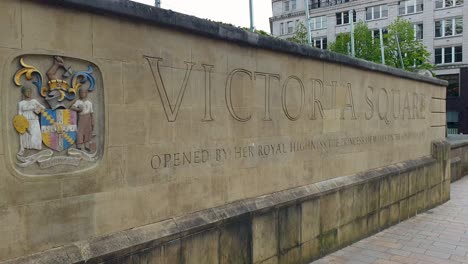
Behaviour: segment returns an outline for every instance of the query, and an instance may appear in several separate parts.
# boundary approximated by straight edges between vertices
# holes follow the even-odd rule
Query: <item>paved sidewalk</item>
[[[339,263],[371,263],[384,264],[389,263],[402,264],[421,264],[468,263],[468,176],[451,185],[451,200],[447,203],[392,227],[314,262],[312,264]]]

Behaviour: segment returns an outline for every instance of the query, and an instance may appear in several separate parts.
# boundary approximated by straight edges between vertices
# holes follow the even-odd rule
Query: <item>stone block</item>
[[[408,217],[412,217],[416,215],[417,213],[418,202],[417,200],[417,196],[416,194],[414,195],[409,197],[408,202]]]
[[[332,229],[325,233],[322,233],[319,238],[320,242],[320,249],[321,255],[324,255],[328,253],[332,252],[338,248],[339,248],[339,246],[338,229],[336,229],[338,228]]]
[[[302,208],[302,212],[301,217],[302,215],[301,234],[301,242],[304,243],[308,241],[314,240],[320,233],[320,199],[315,199],[306,201],[301,204]]]
[[[429,209],[434,207],[440,204],[441,202],[441,197],[443,185],[441,184],[434,186],[426,191],[426,209]]]
[[[368,231],[367,226],[367,219],[365,216],[364,218],[360,218],[340,227],[338,232],[339,236],[339,242],[340,246],[344,246],[356,241],[361,238],[366,236]]]
[[[393,225],[398,223],[400,218],[400,202],[396,202],[398,203],[395,203],[390,206],[389,217],[390,225]]]
[[[450,180],[446,180],[441,184],[443,185],[442,188],[441,202],[445,202],[449,200],[450,200],[451,184],[451,180],[449,179]]]
[[[426,191],[422,191],[416,194],[416,213],[418,214],[424,212],[426,209]]]
[[[8,174],[0,176],[3,177],[5,188],[5,193],[3,193],[4,197],[6,198],[4,202],[8,206],[13,206],[29,204],[30,203],[58,199],[61,197],[62,191],[62,185],[61,181],[57,180],[39,181],[31,181],[27,182],[21,181],[17,178],[8,173]]]
[[[279,264],[302,264],[301,247],[298,246],[298,247],[293,248],[281,253],[279,257]]]
[[[354,208],[353,210],[354,218],[359,218],[365,216],[368,212],[368,185],[366,184],[359,184],[355,186],[354,197]]]
[[[413,195],[419,191],[418,188],[418,183],[419,174],[421,174],[423,170],[424,169],[420,169],[418,170],[414,170],[408,173],[408,194],[409,196]]]
[[[266,260],[260,262],[256,262],[253,264],[277,264],[279,263],[279,259],[278,256],[273,256],[275,257],[272,257]]]
[[[400,193],[398,201],[399,200],[400,200],[408,198],[409,194],[409,174],[411,173],[405,173],[400,175]]]
[[[389,188],[390,198],[390,203],[394,203],[398,201],[399,201],[401,194],[401,175],[392,175],[389,180],[390,181]]]
[[[320,256],[320,240],[317,238],[306,242],[301,245],[302,263],[308,263],[316,259]]]
[[[106,90],[106,94],[105,94],[108,104],[124,104],[124,94],[123,77],[124,75],[122,62],[115,60],[97,60],[98,65],[102,73],[103,81]],[[127,88],[131,89],[130,87]]]
[[[436,185],[440,184],[440,183],[442,180],[443,175],[441,169],[441,165],[442,164],[438,163],[429,168],[427,178],[428,182],[427,183],[427,187],[430,188]]]
[[[213,229],[208,231],[207,231],[188,237],[182,239],[183,257],[184,263],[188,264],[211,263],[215,264],[219,262],[219,229]]]
[[[379,213],[379,223],[380,229],[384,229],[388,227],[390,224],[390,206],[387,207],[383,208],[382,208]]]
[[[0,240],[0,261],[17,257],[21,256],[26,246],[27,235],[28,235],[25,229],[24,216],[24,212],[21,207],[11,207],[7,208],[0,208],[0,222],[2,223],[0,226],[0,232],[2,236]]]
[[[340,217],[339,222],[341,224],[345,224],[350,222],[354,219],[355,215],[355,208],[354,204],[355,204],[354,198],[355,186],[350,186],[352,187],[346,187],[343,189],[339,191],[339,196],[340,200],[339,204],[340,212]]]
[[[19,1],[11,0],[2,1],[2,7],[0,10],[0,30],[2,37],[0,40],[0,47],[11,48],[21,48],[21,4]]]
[[[405,199],[400,201],[400,208],[399,217],[400,221],[403,221],[409,218],[409,199]]]
[[[300,244],[301,228],[301,205],[295,205],[281,208],[278,210],[279,230],[279,248],[280,252],[286,251],[292,248],[296,247]]]
[[[322,196],[320,199],[320,217],[321,233],[325,233],[329,231],[338,227],[340,223],[340,199],[339,192],[335,192]]]
[[[221,228],[220,233],[219,244],[220,264],[241,263],[252,263],[251,257],[252,253],[251,251],[252,247],[250,221],[239,222],[231,223]]]
[[[390,183],[390,179],[389,177],[385,177],[380,180],[380,206],[378,207],[382,208],[390,204],[391,204],[391,199],[390,192],[391,194]]]
[[[368,193],[367,197],[368,205],[368,212],[373,212],[377,211],[380,207],[380,181],[378,180],[374,180],[369,182],[368,183]]]
[[[63,197],[68,197],[88,194],[95,193],[100,191],[100,187],[97,182],[99,180],[93,175],[88,175],[90,176],[85,176],[77,178],[77,177],[66,179],[64,179],[62,183]]]
[[[379,219],[379,212],[372,212],[374,213],[370,213],[367,217],[367,224],[368,234],[372,234],[377,232],[380,230]]]
[[[91,14],[84,12],[70,12],[62,7],[45,5],[33,2],[23,2],[22,7],[21,21],[22,27],[22,48],[30,50],[39,48],[44,50],[53,51],[79,57],[92,57],[93,37],[92,27],[93,23]]]
[[[133,106],[113,105],[108,108],[109,114],[109,146],[116,146],[139,145],[145,144],[147,140],[149,120],[150,115],[147,107],[142,105]]]
[[[417,174],[417,179],[416,186],[417,192],[423,191],[423,190],[427,189],[429,180],[429,175],[431,171],[435,169],[436,164],[432,164],[432,165],[426,167],[422,169],[421,169],[420,173]]]
[[[94,218],[95,217],[94,206],[95,200],[90,196],[82,196],[68,199],[64,202],[63,200],[56,200],[40,203],[27,205],[24,209],[24,216],[23,220],[25,224],[23,228],[26,236],[26,240],[22,242],[31,250],[36,252],[86,239],[96,234]]]
[[[169,242],[161,246],[161,263],[164,264],[175,264],[184,263],[184,260],[182,248],[182,244],[181,239],[177,239]],[[153,264],[160,264],[157,262]],[[154,263],[149,262],[152,264]]]
[[[112,148],[108,148],[108,151],[106,157],[107,172],[96,180],[100,190],[104,191],[109,190],[121,188],[125,187],[126,183],[127,165],[127,158],[126,151],[124,147],[116,147]]]
[[[252,222],[252,254],[254,263],[260,262],[268,259],[274,256],[278,256],[278,249],[279,245],[278,238],[278,217],[276,212],[271,212],[266,214],[260,215],[254,215]]]

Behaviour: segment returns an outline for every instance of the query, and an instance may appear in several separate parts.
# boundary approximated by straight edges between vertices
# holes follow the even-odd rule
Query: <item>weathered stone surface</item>
[[[322,233],[319,238],[320,242],[320,250],[321,254],[325,254],[335,250],[339,247],[338,229],[333,229],[325,233]]]
[[[317,239],[311,240],[301,245],[302,261],[302,263],[305,263],[310,262],[320,256],[320,241],[317,237]]]
[[[0,47],[11,48],[21,48],[21,8],[16,1],[12,0],[6,0],[2,2],[2,7],[0,11],[0,32],[2,32],[2,37],[0,41]]]
[[[327,232],[339,226],[340,222],[340,206],[339,192],[333,192],[335,193],[328,194],[320,198],[320,220],[321,228],[320,226],[321,233]]]
[[[218,263],[219,257],[219,230],[213,229],[183,239],[182,243],[184,263],[191,264],[206,263]]]
[[[360,236],[387,226],[398,218],[406,218],[405,202],[408,198],[408,215],[419,213],[447,199],[450,162],[447,144],[439,141],[432,147],[431,141],[445,138],[445,129],[432,128],[430,124],[443,121],[443,115],[433,115],[430,109],[440,109],[442,103],[430,108],[431,97],[444,97],[446,82],[251,33],[244,30],[123,0],[104,1],[100,0],[4,0],[0,12],[0,55],[3,85],[0,90],[2,110],[0,146],[0,261],[43,252],[35,257],[58,262],[74,261],[76,252],[64,253],[68,246],[80,248],[76,261],[103,262],[161,262],[166,264],[194,262],[204,263],[223,262],[282,263],[314,258]],[[94,106],[102,108],[102,159],[87,167],[64,167],[65,174],[57,175],[48,170],[25,175],[16,169],[15,161],[19,136],[11,125],[21,93],[11,79],[18,68],[18,57],[25,54],[32,57],[62,55],[95,64],[103,100]],[[397,113],[379,104],[386,96],[413,104]]]
[[[219,240],[220,264],[239,263],[252,263],[251,256],[252,258],[252,243],[251,239],[252,235],[250,227],[251,224],[249,220],[245,222],[235,222],[225,226],[221,228],[220,232],[221,232]]]
[[[278,212],[279,234],[278,238],[279,242],[279,247],[280,253],[282,253],[296,247],[300,244],[301,230],[301,206],[294,205],[291,206],[280,208]],[[280,260],[281,263],[281,257]]]
[[[358,218],[360,219],[356,219],[349,223],[345,225],[341,226],[338,232],[339,237],[338,235],[339,242],[341,246],[347,245],[363,237],[367,234],[368,230],[368,223],[367,218]]]
[[[80,250],[77,246],[73,245],[61,247],[54,249],[50,250],[47,254],[37,254],[21,258],[3,262],[1,263],[8,264],[24,264],[28,263],[47,264],[54,264],[67,263],[78,264],[85,263],[85,261],[82,257]]]
[[[252,247],[253,263],[264,261],[274,256],[278,256],[278,248],[279,244],[278,237],[278,217],[276,212],[272,212],[267,214],[254,216],[252,220]]]
[[[301,211],[302,212],[301,217],[301,238],[303,243],[310,241],[315,240],[320,233],[320,199],[314,199],[312,200],[306,201],[301,204],[302,208]]]

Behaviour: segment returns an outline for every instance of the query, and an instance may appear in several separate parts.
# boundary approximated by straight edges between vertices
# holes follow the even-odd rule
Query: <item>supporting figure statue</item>
[[[42,140],[41,131],[38,114],[46,108],[35,99],[32,99],[32,88],[25,86],[21,87],[21,92],[23,96],[23,100],[18,103],[18,114],[24,116],[28,120],[29,126],[26,132],[20,135],[20,149],[18,155],[23,156],[25,149],[31,149],[42,150]]]
[[[77,148],[81,150],[84,148],[88,151],[90,151],[89,143],[91,142],[92,138],[92,133],[94,128],[93,107],[92,102],[87,99],[88,91],[85,89],[79,89],[79,95],[80,99],[75,102],[70,109],[77,111],[79,114],[78,119],[78,123]]]

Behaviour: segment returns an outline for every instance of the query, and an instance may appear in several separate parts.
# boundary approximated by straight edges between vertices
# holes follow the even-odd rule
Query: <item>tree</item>
[[[362,59],[378,63],[381,61],[380,54],[380,43],[378,39],[374,39],[371,32],[368,27],[364,22],[360,21],[355,25],[354,35],[355,43],[355,56]],[[336,41],[330,44],[330,50],[339,53],[343,54],[350,55],[351,51],[351,38],[350,33],[340,33],[337,37]]]
[[[394,67],[401,68],[400,56],[398,50],[398,43],[400,47],[403,63],[405,70],[414,71],[425,69],[430,70],[434,68],[433,64],[428,63],[430,57],[430,53],[423,44],[422,41],[416,39],[414,29],[412,23],[409,21],[404,19],[398,18],[393,23],[388,26],[388,33],[385,37],[386,46],[385,51],[385,61],[387,65]]]
[[[296,26],[296,31],[293,37],[288,40],[299,44],[304,44],[304,45],[308,44],[308,40],[307,29],[305,25],[301,22]]]
[[[388,33],[384,34],[385,64],[392,67],[401,68],[401,63],[398,46],[400,47],[404,68],[409,71],[416,71],[425,69],[430,70],[434,68],[433,64],[428,63],[430,55],[423,43],[415,38],[414,30],[411,21],[399,18],[388,27]],[[378,63],[381,63],[381,57],[380,40],[377,38],[373,39],[372,33],[364,22],[361,21],[356,24],[354,33],[355,43],[355,57]],[[351,54],[351,38],[349,33],[340,33],[335,42],[329,45],[329,50],[339,53],[349,55]]]

